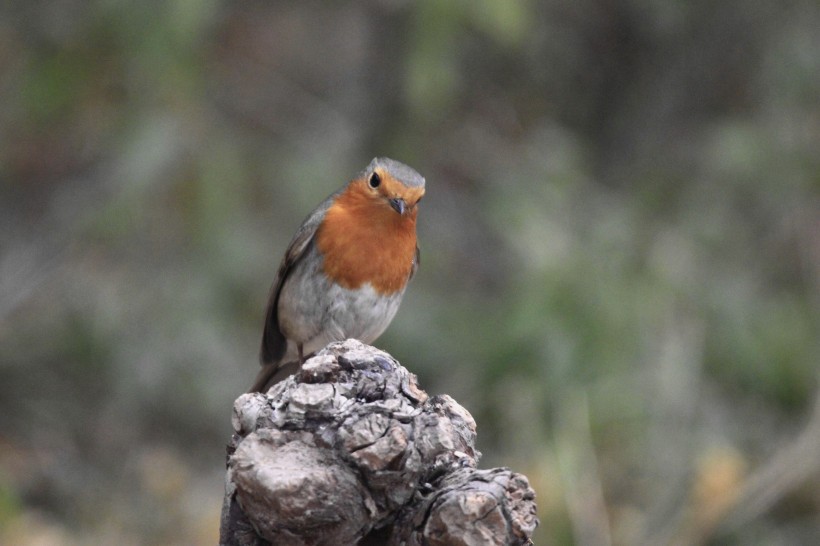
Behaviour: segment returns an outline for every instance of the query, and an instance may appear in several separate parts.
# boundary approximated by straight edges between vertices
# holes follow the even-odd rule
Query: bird
[[[260,351],[261,369],[249,392],[266,392],[271,386],[297,371],[305,359],[331,342],[354,338],[370,345],[386,330],[397,312],[408,283],[421,263],[416,231],[419,200],[425,195],[425,178],[412,168],[398,161],[378,156],[344,186],[322,202],[307,216],[290,241],[271,287],[266,311]]]

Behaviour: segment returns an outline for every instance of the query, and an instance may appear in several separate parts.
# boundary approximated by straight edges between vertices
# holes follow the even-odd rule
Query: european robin
[[[289,244],[272,285],[266,312],[260,357],[262,368],[249,392],[263,392],[275,383],[297,370],[306,357],[333,341],[355,338],[365,343],[372,343],[384,332],[397,312],[408,282],[416,271],[420,258],[416,234],[417,206],[425,191],[425,179],[412,168],[390,158],[376,158],[345,186],[322,202],[304,221]]]

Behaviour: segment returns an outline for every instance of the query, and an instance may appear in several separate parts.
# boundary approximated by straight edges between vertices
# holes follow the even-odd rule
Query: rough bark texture
[[[299,372],[273,387],[267,394],[254,393],[242,395],[235,401],[233,423],[235,433],[230,444],[220,543],[226,546],[388,544],[413,546],[527,544],[537,524],[534,494],[526,478],[507,469],[476,470],[479,454],[474,447],[476,428],[472,416],[447,395],[430,397],[418,387],[415,376],[397,363],[390,355],[354,340],[332,344],[304,364]]]

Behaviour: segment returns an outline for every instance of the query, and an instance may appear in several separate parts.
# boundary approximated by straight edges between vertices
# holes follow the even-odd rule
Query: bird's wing
[[[274,364],[279,365],[279,361],[285,354],[287,347],[287,340],[280,330],[278,318],[278,306],[279,296],[283,285],[292,269],[305,255],[324,217],[326,212],[340,192],[336,192],[320,204],[304,221],[290,242],[271,288],[267,308],[260,353],[260,364],[264,366]]]
[[[420,250],[417,244],[416,248],[414,258],[412,263],[411,270],[408,280],[412,279],[420,265]]]

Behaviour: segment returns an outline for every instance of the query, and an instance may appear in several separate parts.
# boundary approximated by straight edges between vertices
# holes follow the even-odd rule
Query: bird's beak
[[[402,215],[404,214],[407,209],[406,202],[401,198],[393,198],[389,200],[390,206],[397,212]]]

